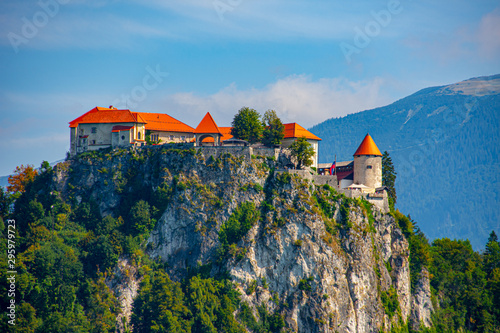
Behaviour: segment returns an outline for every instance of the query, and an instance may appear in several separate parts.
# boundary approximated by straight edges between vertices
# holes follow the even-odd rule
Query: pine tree
[[[382,158],[382,185],[388,187],[388,193],[389,199],[394,205],[397,201],[397,198],[395,186],[396,176],[397,174],[394,167],[392,160],[387,151],[384,151]]]

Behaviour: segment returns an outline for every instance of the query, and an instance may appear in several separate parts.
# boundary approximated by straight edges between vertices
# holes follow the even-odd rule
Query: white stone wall
[[[369,187],[373,188],[382,187],[382,160],[381,156],[369,155],[364,155],[360,156],[354,156],[354,184],[362,184]]]

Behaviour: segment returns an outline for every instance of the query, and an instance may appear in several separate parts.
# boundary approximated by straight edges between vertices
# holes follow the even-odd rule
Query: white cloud
[[[500,56],[500,8],[498,8],[493,11],[485,15],[481,20],[480,25],[478,29],[476,34],[476,38],[478,42],[483,56],[489,59],[498,59]]]
[[[212,95],[202,96],[191,93],[177,93],[164,98],[157,99],[148,104],[148,108],[154,108],[159,112],[166,112],[195,127],[207,111],[211,113],[220,126],[229,126],[234,115],[241,107],[246,106],[253,108],[262,113],[269,109],[274,109],[284,122],[297,122],[303,126],[309,127],[332,117],[339,117],[348,114],[384,105],[390,102],[390,98],[382,92],[385,82],[382,78],[360,81],[351,81],[341,78],[325,78],[314,81],[310,77],[303,75],[293,75],[270,84],[262,89],[239,90],[234,83]]]

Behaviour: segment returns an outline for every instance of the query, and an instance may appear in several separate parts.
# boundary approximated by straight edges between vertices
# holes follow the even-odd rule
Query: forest
[[[101,216],[97,201],[62,200],[58,192],[47,191],[54,171],[45,161],[37,172],[32,166],[19,167],[10,180],[8,190],[0,189],[0,244],[2,256],[0,271],[0,301],[2,309],[0,328],[1,332],[115,332],[120,309],[117,298],[107,284],[120,257],[126,257],[139,268],[139,274],[142,278],[138,295],[134,302],[131,324],[125,331],[133,332],[286,332],[283,316],[259,306],[256,316],[239,296],[227,274],[210,275],[210,267],[201,266],[192,270],[181,280],[175,281],[166,273],[166,268],[161,262],[147,257],[145,241],[170,200],[175,200],[175,193],[183,184],[177,183],[172,186],[124,194],[115,215]],[[410,244],[410,268],[413,288],[423,267],[427,267],[430,274],[434,311],[432,328],[422,330],[426,332],[498,332],[500,328],[500,245],[497,235],[492,231],[483,251],[474,251],[468,240],[436,239],[430,243],[414,219],[394,209],[390,211]],[[220,261],[234,249],[234,245],[259,218],[259,207],[246,204],[238,208],[219,232],[221,242]],[[12,303],[10,277],[15,269],[15,326],[9,324],[8,308]],[[399,329],[407,332],[412,329],[406,325]],[[267,281],[256,281],[255,284],[265,285]]]

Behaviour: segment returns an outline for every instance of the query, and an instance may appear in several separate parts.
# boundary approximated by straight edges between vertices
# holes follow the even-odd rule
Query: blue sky
[[[68,0],[3,0],[0,4],[0,162],[0,175],[7,175],[19,164],[39,165],[43,160],[54,161],[64,158],[69,146],[68,122],[96,106],[127,107],[135,111],[164,112],[194,127],[209,110],[220,126],[229,125],[234,114],[243,106],[253,107],[262,113],[268,109],[275,109],[284,122],[296,121],[306,128],[330,118],[389,104],[422,88],[452,83],[473,77],[500,73],[500,6],[497,0],[390,1],[202,0],[166,1]],[[155,80],[149,72],[157,72]]]

